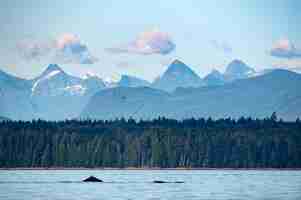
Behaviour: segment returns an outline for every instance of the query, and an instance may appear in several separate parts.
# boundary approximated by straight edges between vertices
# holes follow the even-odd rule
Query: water
[[[166,200],[216,200],[223,199],[240,200],[249,199],[254,200],[258,199],[275,200],[281,199],[290,200],[301,200],[301,171],[261,171],[253,170],[249,171],[229,170],[127,170],[38,170],[28,171],[24,170],[10,171],[2,170],[0,173],[0,199],[7,200],[113,200],[155,200],[159,199]],[[91,175],[95,176],[106,182],[104,183],[83,183],[81,180]],[[178,184],[174,183],[160,184],[156,184],[152,183],[153,180],[176,181],[184,181],[185,183]]]

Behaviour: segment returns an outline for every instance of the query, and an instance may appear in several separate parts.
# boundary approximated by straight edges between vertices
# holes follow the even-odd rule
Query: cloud
[[[44,58],[46,56],[48,56],[51,51],[53,47],[53,45],[51,42],[47,41],[41,41],[30,39],[25,39],[17,43],[17,50],[21,57],[28,61],[36,60],[40,60]]]
[[[213,47],[220,51],[225,52],[223,53],[228,54],[232,53],[233,49],[232,48],[229,44],[225,42],[221,42],[216,40],[211,40],[210,42]]]
[[[86,64],[93,64],[99,60],[91,54],[88,49],[87,45],[82,43],[79,37],[70,33],[66,33],[61,35],[53,40],[50,39],[46,41],[31,40],[23,40],[17,44],[18,51],[22,57],[29,61],[36,60],[40,60],[44,59],[51,60],[51,62],[61,63]]]
[[[292,59],[295,58],[301,58],[301,49],[297,49],[293,43],[292,43],[287,39],[281,39],[277,41],[276,42],[273,46],[270,51],[270,55],[275,57],[282,58]]]
[[[119,62],[115,65],[119,68],[129,68],[134,65],[127,61],[121,61]]]
[[[65,33],[57,38],[55,42],[55,55],[54,60],[57,62],[65,63],[86,64],[92,64],[98,61],[98,59],[92,55],[89,51],[87,46],[80,41],[79,37],[73,34],[67,33]]]
[[[128,53],[146,55],[157,54],[166,55],[172,52],[176,47],[176,46],[169,34],[164,32],[161,32],[157,30],[153,30],[151,31],[144,32],[140,34],[139,34],[137,38],[133,41],[125,45],[124,45],[117,47],[110,48],[104,49],[108,52],[117,54],[122,53]]]

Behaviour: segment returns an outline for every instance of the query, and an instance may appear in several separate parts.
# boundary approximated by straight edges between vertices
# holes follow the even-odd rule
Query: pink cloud
[[[70,33],[66,33],[56,38],[55,47],[56,48],[54,60],[56,60],[59,62],[67,63],[84,64],[92,64],[98,61],[98,59],[92,55],[89,51],[87,46],[83,43],[81,41],[78,36],[75,35]]]
[[[281,39],[277,41],[276,41],[272,48],[271,47],[270,54],[272,56],[282,58],[289,58],[287,59],[296,58],[301,58],[301,50],[296,48],[294,44],[290,41],[287,39]]]
[[[44,59],[51,60],[51,62],[62,63],[86,64],[93,64],[99,60],[91,54],[86,44],[82,43],[80,39],[77,35],[70,33],[66,33],[59,36],[53,40],[49,38],[47,41],[31,40],[33,39],[28,40],[24,40],[18,43],[17,47],[21,56],[28,60],[39,60]]]
[[[176,46],[172,40],[172,39],[168,33],[157,31],[159,30],[153,30],[151,31],[144,32],[140,34],[139,34],[137,38],[133,41],[127,44],[128,45],[124,45],[117,47],[111,48],[107,48],[106,50],[111,53],[129,53],[146,55],[155,54],[159,54],[164,55],[168,54],[174,50]]]
[[[60,49],[61,49],[70,44],[75,43],[80,43],[80,39],[75,34],[69,33],[65,33],[63,34],[57,38],[56,39],[56,47]]]

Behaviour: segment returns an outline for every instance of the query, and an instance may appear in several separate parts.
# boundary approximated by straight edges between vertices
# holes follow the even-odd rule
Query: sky
[[[138,0],[121,1],[113,0],[108,1],[90,0],[83,1],[65,0],[2,0],[0,4],[0,69],[15,75],[29,79],[37,76],[46,68],[49,63],[58,63],[66,72],[80,77],[86,73],[94,73],[103,78],[109,77],[117,79],[121,74],[133,75],[151,81],[163,73],[174,59],[179,59],[188,65],[202,77],[214,69],[224,71],[227,64],[234,59],[240,59],[257,70],[274,67],[301,67],[301,0],[259,0],[245,1],[237,0],[219,1],[215,0],[207,1],[185,0],[187,1],[163,0],[142,1]]]

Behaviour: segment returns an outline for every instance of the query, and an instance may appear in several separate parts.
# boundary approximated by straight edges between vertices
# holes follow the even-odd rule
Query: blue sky
[[[248,1],[231,0],[227,1],[197,1],[188,0],[184,1],[164,0],[140,1],[136,0],[126,1],[111,0],[107,1],[90,0],[77,2],[69,0],[47,0],[43,1],[33,0],[22,1],[12,0],[2,0],[0,8],[0,22],[1,26],[0,37],[0,69],[27,78],[38,76],[50,62],[57,62],[66,71],[75,75],[82,75],[87,72],[93,72],[103,77],[111,76],[116,77],[121,74],[128,74],[152,80],[161,74],[172,60],[176,58],[180,59],[187,64],[202,77],[214,68],[223,71],[228,63],[235,58],[243,60],[252,67],[258,70],[274,66],[280,66],[301,67],[301,36],[300,31],[301,11],[301,2],[297,0],[262,1],[258,0]]]

